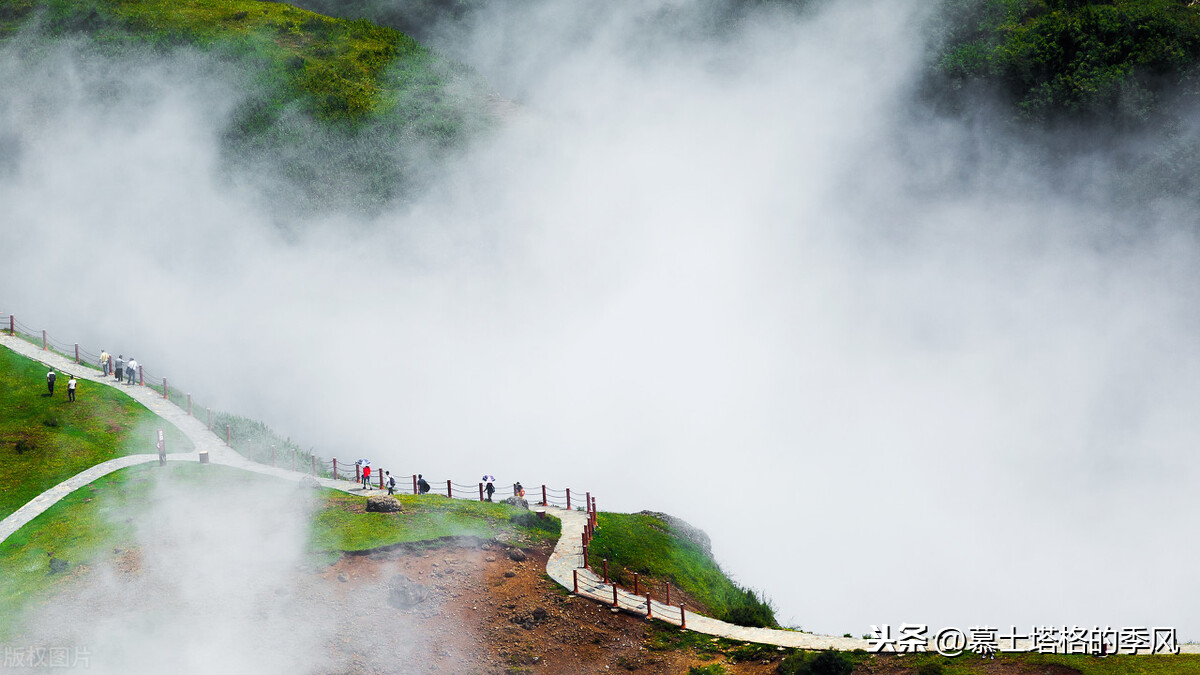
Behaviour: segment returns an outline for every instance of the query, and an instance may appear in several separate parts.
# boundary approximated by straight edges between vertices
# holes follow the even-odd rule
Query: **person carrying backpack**
[[[390,474],[390,471],[385,471],[385,481],[388,491],[388,495],[394,495],[394,491],[396,483],[395,477]]]
[[[419,494],[426,494],[430,491],[430,487],[429,483],[425,480],[421,474],[418,474],[418,490]]]

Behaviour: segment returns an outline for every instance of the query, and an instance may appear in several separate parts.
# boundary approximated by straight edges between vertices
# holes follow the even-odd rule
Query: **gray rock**
[[[366,512],[392,513],[402,512],[401,504],[395,497],[384,495],[377,495],[368,497],[366,507]]]
[[[64,560],[56,558],[51,558],[49,562],[49,574],[52,575],[66,572],[69,568],[69,563]]]
[[[312,476],[304,475],[299,480],[299,488],[317,489],[321,487],[318,481]]]
[[[410,609],[425,601],[428,596],[428,589],[423,585],[418,583],[403,575],[395,575],[388,583],[388,597],[387,601],[390,606],[400,609]]]
[[[503,503],[514,506],[518,506],[525,509],[529,509],[528,501],[522,498],[516,497],[510,497],[505,499]]]
[[[510,559],[516,562],[525,562],[528,558],[527,554],[522,550],[518,548],[514,548],[509,551],[508,556]]]
[[[705,532],[681,519],[661,512],[641,511],[638,515],[648,515],[659,519],[666,523],[676,535],[696,545],[708,558],[712,559],[711,540]]]

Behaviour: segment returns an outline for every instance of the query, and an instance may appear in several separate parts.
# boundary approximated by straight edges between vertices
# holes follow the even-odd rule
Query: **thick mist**
[[[919,2],[826,2],[800,14],[749,15],[716,38],[654,27],[646,18],[688,3],[601,12],[585,3],[520,4],[432,34],[520,105],[495,131],[440,168],[436,184],[379,215],[279,216],[290,209],[264,207],[262,178],[229,170],[221,154],[223,120],[240,100],[240,78],[192,52],[153,61],[96,57],[79,45],[9,45],[0,55],[0,308],[63,339],[131,356],[218,407],[257,418],[326,456],[371,458],[382,469],[469,482],[475,474],[593,491],[602,510],[667,510],[710,532],[718,560],[741,582],[767,592],[782,622],[821,632],[863,634],[871,624],[1178,626],[1183,639],[1200,637],[1186,528],[1200,506],[1194,484],[1200,395],[1194,205],[1126,189],[1124,139],[1079,153],[924,113],[912,97],[927,56]]]

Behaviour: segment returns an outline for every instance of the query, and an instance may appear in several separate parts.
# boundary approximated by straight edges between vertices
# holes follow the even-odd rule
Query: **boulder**
[[[306,488],[311,489],[317,489],[321,487],[319,482],[312,476],[304,475],[299,480],[299,487],[302,489]]]
[[[69,569],[69,563],[65,560],[55,558],[51,558],[49,562],[49,575],[59,574],[65,572]]]
[[[528,502],[526,499],[517,497],[513,496],[515,497],[510,497],[504,500],[504,503],[509,505],[518,506],[525,509],[529,508]]]
[[[395,497],[386,495],[377,495],[368,497],[366,507],[366,512],[392,513],[402,512],[401,504]]]
[[[400,609],[410,609],[425,601],[428,596],[428,589],[424,586],[403,575],[395,575],[388,583],[388,594],[387,601],[390,606]]]
[[[522,550],[518,548],[514,548],[509,551],[508,555],[510,559],[516,562],[523,562],[527,560],[527,554]]]

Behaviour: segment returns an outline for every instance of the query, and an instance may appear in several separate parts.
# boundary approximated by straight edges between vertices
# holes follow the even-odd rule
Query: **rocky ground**
[[[493,673],[538,672],[571,674],[616,672],[685,673],[691,666],[712,663],[718,657],[669,648],[679,629],[658,624],[570,595],[544,575],[548,549],[515,549],[494,542],[475,545],[457,545],[417,552],[396,552],[344,557],[321,574],[322,579],[340,586],[339,594],[376,598],[386,604],[386,613],[414,639],[404,671],[418,673]],[[371,673],[393,672],[364,653],[371,646],[348,643],[340,646],[351,668],[340,672]],[[772,672],[773,664],[741,664],[730,672],[747,673]]]

